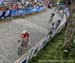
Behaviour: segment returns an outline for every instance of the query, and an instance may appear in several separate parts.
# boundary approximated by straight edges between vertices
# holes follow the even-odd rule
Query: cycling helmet
[[[22,34],[24,34],[28,31],[24,30],[23,29]]]

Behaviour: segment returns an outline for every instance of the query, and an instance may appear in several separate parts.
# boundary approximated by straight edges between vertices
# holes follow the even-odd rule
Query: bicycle
[[[18,49],[18,55],[22,54],[24,49],[25,49],[26,51],[27,47],[28,40],[24,41],[26,40],[21,40],[23,41],[19,40],[18,39],[18,43],[21,42],[21,43]]]

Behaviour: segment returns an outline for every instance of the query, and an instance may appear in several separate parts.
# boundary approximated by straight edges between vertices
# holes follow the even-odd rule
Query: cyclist
[[[26,50],[27,46],[29,40],[29,36],[30,36],[29,32],[28,32],[25,30],[23,30],[21,34],[22,44],[22,45]]]
[[[56,26],[53,22],[52,25],[51,25],[49,34],[52,35],[52,33],[55,31],[56,27]]]
[[[61,21],[61,19],[58,19],[57,21],[56,28],[60,25]]]

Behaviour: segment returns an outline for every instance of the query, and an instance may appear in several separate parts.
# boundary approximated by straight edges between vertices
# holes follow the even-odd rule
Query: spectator
[[[52,22],[53,20],[54,15],[55,17],[55,13],[51,13],[50,21],[48,22]]]
[[[31,7],[31,3],[27,0],[26,0],[25,5],[26,8],[30,8]]]
[[[68,16],[69,18],[70,13],[68,8],[66,7],[64,10],[64,12],[67,18]]]
[[[50,31],[49,33],[51,36],[54,31],[55,31],[56,27],[55,23],[52,23],[51,27],[50,25]]]
[[[22,5],[21,2],[17,1],[18,9],[22,9]]]
[[[26,1],[27,0],[21,0],[21,4],[23,4],[24,5]]]
[[[64,11],[62,8],[58,11],[59,15],[59,17],[60,15],[63,19]]]
[[[49,1],[48,6],[48,8],[52,8],[52,3],[53,2]]]
[[[60,24],[61,22],[61,19],[58,19],[56,25],[56,27],[57,29]]]

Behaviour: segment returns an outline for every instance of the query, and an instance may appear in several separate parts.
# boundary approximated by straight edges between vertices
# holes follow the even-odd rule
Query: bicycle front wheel
[[[22,50],[23,48],[21,44],[18,50],[18,54],[19,56],[22,52]]]

